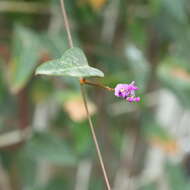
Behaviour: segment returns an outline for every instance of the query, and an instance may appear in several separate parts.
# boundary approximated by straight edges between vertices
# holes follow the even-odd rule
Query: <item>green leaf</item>
[[[185,167],[183,167],[179,164],[177,165],[173,165],[173,164],[168,162],[166,166],[167,176],[168,176],[168,180],[170,187],[170,189],[175,190],[181,190],[181,187],[183,187],[183,190],[189,190],[190,188],[190,183],[187,177],[187,174],[184,172],[188,171],[188,169],[187,165],[184,164]]]
[[[13,52],[9,66],[11,68],[8,68],[9,73],[9,84],[12,91],[16,93],[24,87],[30,79],[31,76],[34,71],[40,57],[40,53],[39,48],[40,48],[39,44],[39,40],[37,35],[28,29],[22,26],[20,26],[16,25],[14,33],[13,46]]]
[[[77,159],[75,155],[71,150],[71,147],[68,147],[68,145],[64,140],[57,136],[49,134],[50,133],[36,133],[27,143],[25,147],[26,155],[27,155],[31,158],[39,160],[45,160],[50,162],[54,164],[63,165],[73,166],[76,162]]]
[[[29,158],[22,149],[16,155],[16,156],[14,155],[16,163],[17,163],[17,167],[19,168],[19,174],[22,179],[22,186],[24,187],[23,189],[30,187],[32,187],[36,185],[37,177],[37,171],[38,167],[37,162],[33,159]]]
[[[36,74],[48,75],[59,76],[63,76],[65,75],[75,77],[91,77],[93,76],[102,77],[104,76],[103,72],[95,68],[89,66],[85,55],[81,49],[76,47],[75,47],[67,50],[60,59],[58,59],[46,62],[39,66],[36,71]]]

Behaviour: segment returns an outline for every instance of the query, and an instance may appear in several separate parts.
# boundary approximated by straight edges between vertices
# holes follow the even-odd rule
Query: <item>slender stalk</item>
[[[82,79],[79,81],[83,84],[87,84],[93,86],[99,87],[109,91],[114,91],[114,88],[111,88],[107,86],[105,86],[101,84],[86,80],[87,79]]]
[[[71,49],[73,46],[73,42],[70,30],[70,27],[66,11],[64,3],[64,0],[60,0],[61,4],[61,8],[63,16],[65,27],[67,33],[69,45]]]
[[[95,143],[95,145],[98,156],[101,166],[105,181],[106,185],[108,190],[112,190],[111,189],[109,181],[105,168],[102,156],[100,150],[97,139],[94,128],[91,117],[90,116],[87,103],[86,99],[86,95],[85,90],[83,84],[79,85],[81,86],[81,90],[84,104],[86,111],[90,127],[94,143]]]
[[[82,82],[81,81],[82,81],[86,80],[82,78],[80,80],[80,84],[82,97],[83,99],[85,109],[87,114],[88,120],[90,127],[93,140],[96,148],[97,154],[99,159],[103,174],[106,185],[108,190],[111,190],[111,187],[109,181],[108,176],[106,172],[103,160],[100,149],[99,147],[97,138],[95,132],[94,128],[89,112],[87,103],[85,90]],[[70,48],[72,48],[73,47],[73,43],[71,34],[70,30],[69,23],[66,11],[65,9],[64,0],[60,0],[64,21],[65,26],[68,37],[68,40]]]

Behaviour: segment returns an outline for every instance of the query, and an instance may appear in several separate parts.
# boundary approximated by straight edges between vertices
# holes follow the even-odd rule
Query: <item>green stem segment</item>
[[[89,81],[85,81],[87,80],[83,78],[80,79],[81,92],[84,104],[84,105],[88,119],[93,140],[96,148],[97,154],[99,159],[103,174],[106,185],[108,190],[111,190],[111,188],[108,177],[107,172],[106,172],[103,160],[100,149],[99,147],[97,138],[95,132],[91,117],[90,116],[87,102],[86,97],[86,95],[85,90],[83,84],[85,84],[84,81],[88,84],[92,85],[97,86],[108,89],[112,89],[108,87],[104,87],[103,85],[98,85],[100,84],[93,83]],[[68,37],[69,47],[71,48],[73,47],[73,43],[71,34],[70,30],[69,23],[67,15],[65,8],[64,1],[62,0],[60,0],[64,21],[65,26]]]

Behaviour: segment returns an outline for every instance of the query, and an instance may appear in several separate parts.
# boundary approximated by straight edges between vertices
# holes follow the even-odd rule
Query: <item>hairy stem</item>
[[[103,160],[100,149],[98,143],[94,128],[91,117],[90,116],[87,103],[85,90],[82,82],[81,81],[85,81],[85,79],[81,78],[80,80],[80,84],[82,97],[83,99],[84,105],[87,115],[90,128],[93,140],[96,148],[97,154],[99,159],[103,174],[106,185],[108,190],[112,190],[111,189],[107,173],[106,172]],[[71,34],[70,30],[69,23],[67,15],[65,8],[64,1],[62,0],[60,0],[64,21],[65,26],[68,38],[69,46],[71,48],[73,47],[73,43]]]

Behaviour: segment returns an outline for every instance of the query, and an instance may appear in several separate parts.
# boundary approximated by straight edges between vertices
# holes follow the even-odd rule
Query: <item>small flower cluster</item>
[[[135,91],[139,89],[135,84],[134,80],[133,82],[132,82],[129,84],[118,84],[115,88],[115,96],[120,97],[127,100],[129,102],[138,102],[140,101],[140,97],[136,97],[135,95]]]

